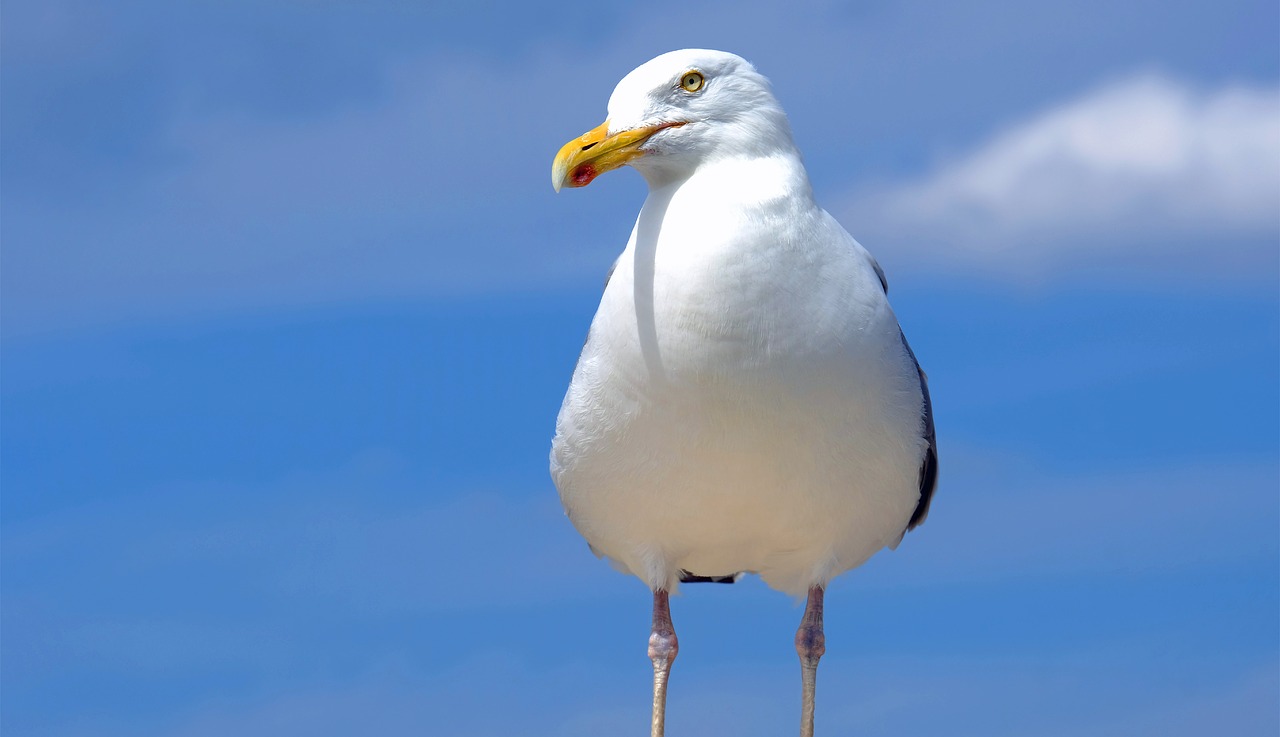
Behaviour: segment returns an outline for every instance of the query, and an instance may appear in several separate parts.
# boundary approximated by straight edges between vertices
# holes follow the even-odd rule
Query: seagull
[[[612,269],[557,419],[549,465],[566,513],[594,553],[645,582],[653,593],[653,621],[648,650],[654,672],[651,736],[664,733],[667,685],[678,645],[668,599],[681,583],[731,582],[747,572],[807,603],[795,639],[802,675],[801,736],[813,737],[816,667],[825,650],[822,601],[830,580],[898,542],[926,518],[937,478],[936,445],[928,384],[887,300],[887,281],[877,261],[817,203],[785,114],[764,76],[737,54],[692,48],[660,55],[624,76],[610,97],[606,122],[564,145],[553,160],[553,188],[586,186],[602,173],[628,164],[643,175],[649,190],[630,237]]]

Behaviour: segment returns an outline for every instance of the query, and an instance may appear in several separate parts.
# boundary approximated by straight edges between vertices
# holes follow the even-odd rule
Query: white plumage
[[[567,145],[557,158],[552,183],[581,186],[614,165],[629,164],[644,174],[650,189],[630,238],[611,274],[558,417],[550,468],[568,515],[593,549],[660,592],[675,590],[683,573],[714,577],[754,571],[775,589],[801,596],[900,540],[910,521],[922,519],[933,484],[932,420],[922,375],[903,338],[874,259],[816,202],[787,120],[764,78],[737,55],[705,50],[683,50],[662,55],[626,75],[610,98],[606,124]]]

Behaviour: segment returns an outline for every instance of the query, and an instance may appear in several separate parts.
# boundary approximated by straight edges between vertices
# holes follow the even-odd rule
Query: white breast
[[[656,588],[674,589],[681,569],[708,576],[757,571],[771,586],[795,595],[861,563],[886,545],[896,545],[918,500],[917,472],[923,452],[920,387],[891,310],[865,251],[809,197],[807,183],[795,186],[791,161],[757,161],[709,168],[681,184],[652,191],[606,289],[560,413],[552,453],[552,474],[571,519],[593,548]],[[747,192],[742,181],[770,183]],[[736,168],[757,167],[748,178]]]

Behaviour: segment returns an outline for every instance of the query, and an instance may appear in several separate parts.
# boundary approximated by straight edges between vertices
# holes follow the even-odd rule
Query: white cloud
[[[156,105],[131,112],[146,125],[128,127],[145,153],[126,156],[101,181],[76,157],[68,161],[84,186],[10,187],[5,206],[4,331],[10,335],[114,322],[181,320],[200,315],[431,296],[596,286],[623,243],[642,197],[639,178],[629,174],[556,201],[546,179],[549,158],[565,139],[599,122],[611,87],[628,69],[657,53],[694,44],[737,50],[774,79],[804,149],[815,152],[814,179],[854,185],[843,163],[863,155],[870,140],[910,156],[935,136],[994,125],[1042,95],[1101,72],[1072,67],[1030,84],[1019,75],[986,75],[990,23],[959,36],[948,29],[974,23],[971,12],[920,5],[851,14],[841,5],[818,0],[783,7],[752,1],[749,8],[720,1],[702,11],[716,24],[675,24],[654,9],[621,13],[607,35],[584,47],[552,40],[500,58],[482,49],[444,51],[429,42],[376,56],[366,81],[329,90],[340,102],[294,117],[239,104],[214,105],[197,91],[213,86],[189,59],[176,58]],[[1014,129],[974,156],[942,169],[937,178],[859,199],[846,223],[896,274],[899,257],[1044,273],[1045,256],[1078,249],[1078,243],[1022,247],[1026,228],[1038,239],[1053,221],[1027,203],[1067,206],[1056,190],[1029,187],[1015,155],[1049,133],[1063,116],[1089,120],[1103,93]],[[1257,228],[1259,208],[1278,187],[1260,162],[1275,161],[1275,100],[1253,88],[1200,97],[1172,83],[1146,77],[1151,115],[1161,120],[1160,100],[1188,127],[1169,131],[1192,140],[1183,147],[1216,163],[1243,158],[1199,183],[1195,162],[1174,166],[1180,194],[1147,214],[1148,224],[1170,211],[1214,232],[1223,211],[1250,196],[1246,207],[1229,218],[1232,233]],[[1119,164],[1072,174],[1077,201],[1110,187],[1145,198],[1149,181],[1167,178],[1151,167],[1131,184]],[[1113,196],[1119,215],[1091,214],[1100,245],[1113,242],[1110,228],[1141,204]],[[1074,46],[1076,35],[1065,20],[1035,53]],[[139,45],[120,42],[85,67],[108,67]],[[119,82],[126,89],[148,90],[155,80],[140,72]],[[1269,157],[1252,154],[1240,142],[1259,138],[1272,141]],[[1127,145],[1079,156],[1086,163],[1129,152]],[[958,104],[960,80],[966,96],[996,101],[983,107]],[[1261,186],[1237,179],[1237,170],[1252,166]],[[1188,248],[1202,255],[1210,238],[1198,237]],[[211,31],[207,48],[225,47],[225,38]],[[40,36],[75,35],[56,25]],[[304,36],[315,16],[297,17]],[[1256,271],[1257,248],[1242,270]],[[1221,197],[1201,200],[1208,186]]]
[[[853,195],[844,214],[851,229],[886,260],[1035,280],[1078,272],[1274,279],[1280,204],[1280,88],[1234,85],[1205,93],[1160,75],[1146,74],[1110,84],[1003,130],[968,154],[943,164],[922,179]]]

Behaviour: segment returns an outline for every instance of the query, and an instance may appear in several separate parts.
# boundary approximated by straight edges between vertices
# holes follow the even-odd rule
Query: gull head
[[[753,157],[795,152],[788,120],[771,91],[769,82],[741,57],[721,51],[688,49],[662,54],[632,71],[619,82],[610,98],[605,122],[563,146],[553,161],[552,187],[584,187],[600,174],[623,165],[633,165],[652,185],[687,178],[702,164],[723,157]]]

